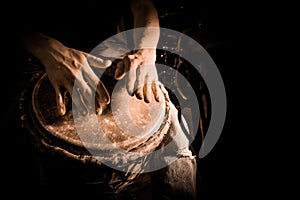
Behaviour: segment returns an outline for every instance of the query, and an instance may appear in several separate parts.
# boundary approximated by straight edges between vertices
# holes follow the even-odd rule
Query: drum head
[[[43,74],[34,87],[32,95],[32,105],[35,117],[40,125],[52,136],[69,144],[80,147],[96,149],[106,151],[112,148],[111,144],[117,145],[117,147],[129,151],[145,145],[155,134],[163,129],[166,119],[167,108],[165,99],[161,102],[155,102],[147,103],[129,95],[124,87],[121,87],[123,83],[120,83],[116,90],[110,91],[111,97],[111,102],[103,114],[98,116],[94,113],[90,117],[84,117],[78,121],[78,117],[75,125],[71,104],[71,100],[69,99],[67,113],[63,116],[59,116],[57,112],[55,92],[46,74]],[[96,115],[96,127],[90,127],[91,119],[95,119]],[[96,130],[101,130],[102,134],[98,134]],[[103,83],[106,85],[110,83]]]

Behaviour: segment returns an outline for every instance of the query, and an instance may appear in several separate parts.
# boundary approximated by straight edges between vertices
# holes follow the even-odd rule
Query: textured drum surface
[[[148,154],[156,150],[162,142],[169,129],[171,117],[170,108],[171,102],[167,92],[163,87],[161,90],[164,97],[163,101],[159,102],[146,103],[131,96],[129,96],[125,88],[121,87],[114,91],[117,86],[113,85],[111,77],[103,81],[111,94],[111,103],[99,117],[94,113],[92,117],[89,115],[80,117],[73,113],[71,98],[67,96],[67,113],[63,116],[59,116],[57,110],[55,92],[46,74],[42,71],[33,75],[28,84],[22,92],[19,103],[21,119],[23,126],[27,131],[32,139],[33,145],[40,151],[56,158],[60,158],[64,161],[71,160],[76,160],[84,166],[88,163],[93,165],[97,171],[100,166],[105,175],[107,170],[111,175],[111,180],[104,181],[118,193],[127,187],[141,173],[123,173],[134,167],[138,172],[142,172],[148,158]],[[118,166],[117,170],[112,169],[109,163],[113,163]],[[101,130],[103,134],[98,134],[97,130]],[[137,129],[140,132],[134,133]]]
[[[74,120],[74,116],[70,105],[72,100],[66,98],[69,104],[66,115],[60,117],[57,113],[55,91],[45,73],[37,82],[33,89],[32,98],[32,105],[35,117],[40,125],[51,135],[58,139],[73,145],[90,149],[98,149],[104,151],[112,151],[112,144],[127,151],[133,150],[141,146],[145,146],[145,142],[147,141],[165,125],[166,115],[166,101],[146,103],[143,101],[129,95],[124,87],[120,87],[111,93],[111,103],[102,115],[98,116],[94,113],[87,116],[76,116],[76,126]],[[154,145],[149,143],[153,149]]]

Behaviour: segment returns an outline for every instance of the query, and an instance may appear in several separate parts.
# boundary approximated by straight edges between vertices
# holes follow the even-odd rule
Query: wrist
[[[160,31],[159,27],[144,27],[142,28],[136,28],[134,31],[134,39],[135,49],[144,49],[148,48],[151,49],[151,48],[155,49],[157,46],[159,39],[160,35]]]
[[[155,62],[156,60],[156,49],[154,48],[141,48],[143,49],[139,49],[135,52],[135,56],[136,55],[142,59],[140,60],[147,60],[147,62]]]

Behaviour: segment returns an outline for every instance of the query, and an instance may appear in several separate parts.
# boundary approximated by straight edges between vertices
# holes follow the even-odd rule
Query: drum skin
[[[94,135],[91,130],[78,134],[78,126],[85,126],[85,120],[75,125],[73,116],[71,98],[66,98],[67,106],[67,113],[63,116],[59,116],[57,112],[55,92],[45,72],[33,76],[28,87],[23,91],[20,103],[23,119],[25,126],[31,133],[38,147],[47,151],[58,151],[66,156],[76,158],[84,161],[88,160],[93,161],[93,157],[88,150],[90,149],[111,152],[110,144],[107,144],[107,138],[119,148],[129,151],[148,153],[154,150],[161,143],[163,136],[167,132],[170,119],[169,112],[169,103],[168,94],[164,93],[165,99],[161,102],[151,101],[151,103],[146,103],[142,100],[128,94],[125,87],[122,87],[122,84],[117,87],[118,83],[109,75],[103,76],[103,81],[107,88],[111,96],[111,103],[101,115],[97,115],[99,127],[104,134],[100,136]],[[141,131],[137,133],[132,133],[137,130]],[[84,116],[83,120],[88,118]]]
[[[67,114],[61,117],[57,113],[55,94],[54,90],[48,79],[47,75],[44,71],[34,74],[21,94],[19,103],[20,115],[23,127],[27,130],[32,140],[34,146],[45,155],[49,155],[55,158],[59,157],[62,161],[60,169],[67,167],[64,171],[70,171],[74,170],[73,161],[71,166],[68,164],[67,160],[79,161],[80,165],[80,169],[87,169],[82,172],[75,171],[78,175],[72,173],[72,182],[78,176],[80,180],[83,173],[85,178],[87,174],[93,180],[92,184],[104,183],[113,189],[113,193],[122,196],[123,192],[129,189],[132,184],[136,187],[150,184],[144,180],[148,180],[149,173],[128,173],[116,170],[105,166],[101,160],[114,162],[119,160],[110,147],[99,138],[91,135],[78,134],[74,124],[71,99],[67,97]],[[106,85],[112,98],[111,103],[103,113],[103,114],[97,117],[97,122],[102,129],[109,141],[114,142],[119,148],[128,152],[145,153],[149,153],[161,147],[159,146],[165,143],[169,133],[171,122],[171,102],[167,92],[163,87],[161,90],[165,98],[161,103],[146,104],[142,101],[130,96],[126,96],[126,92],[122,89],[113,91],[116,85],[113,81],[112,77],[109,73],[107,76],[103,76],[103,81]],[[192,187],[188,186],[183,193],[194,196],[194,181],[196,165],[195,160],[188,157],[181,157],[178,161],[164,169],[156,171],[153,176],[158,176],[159,183],[155,183],[160,189],[165,188],[161,183],[180,191],[182,183],[187,181]],[[115,106],[116,110],[124,105],[124,101],[128,105],[125,111],[125,117],[123,121],[131,121],[136,126],[146,127],[142,133],[143,137],[139,137],[125,130],[116,120],[112,104],[117,103]],[[134,167],[141,168],[143,165],[143,160],[121,154],[123,160],[131,162]],[[91,153],[91,149],[104,152],[104,157],[100,159]],[[186,174],[184,178],[176,179],[173,175],[175,172],[182,175]],[[91,181],[84,178],[83,183],[88,185]],[[49,161],[47,160],[42,165],[49,165]],[[155,110],[151,112],[151,105]],[[182,167],[177,167],[177,162]],[[165,193],[163,190],[157,193]],[[179,192],[175,192],[176,197]],[[42,161],[45,159],[38,159]]]

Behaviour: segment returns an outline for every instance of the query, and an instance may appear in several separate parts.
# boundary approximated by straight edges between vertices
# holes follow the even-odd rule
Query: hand
[[[91,99],[96,90],[96,97],[98,105],[96,103],[96,110],[97,114],[101,114],[104,106],[110,103],[110,97],[104,85],[96,75],[91,68],[90,65],[100,68],[105,68],[111,65],[111,61],[106,61],[78,50],[67,47],[55,39],[49,39],[43,44],[38,52],[37,56],[41,62],[45,67],[48,77],[55,89],[58,113],[60,115],[64,115],[66,111],[65,95],[67,91],[71,94],[73,103],[80,112],[85,115],[93,108],[92,103],[95,103]],[[76,89],[73,90],[73,84]]]
[[[161,100],[162,96],[159,89],[158,80],[157,70],[155,65],[156,57],[156,49],[140,49],[134,53],[126,56],[126,57],[117,63],[117,68],[115,72],[115,79],[119,80],[123,78],[128,71],[126,82],[126,86],[129,93],[131,95],[135,94],[138,99],[144,99],[145,102],[150,102],[153,98],[157,101]]]

